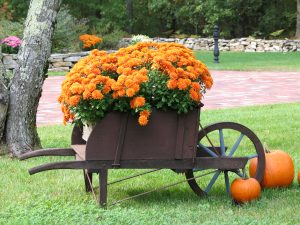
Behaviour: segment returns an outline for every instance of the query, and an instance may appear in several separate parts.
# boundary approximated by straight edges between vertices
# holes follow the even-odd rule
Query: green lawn
[[[48,74],[48,76],[64,76],[68,73],[67,72],[61,71],[62,72],[57,71],[53,72],[55,71],[49,71]]]
[[[213,53],[206,51],[196,51],[196,57],[207,65],[210,70],[227,70],[250,71],[300,71],[300,52],[280,53],[261,53],[253,52],[255,53],[239,52],[220,52],[220,64],[213,63]],[[63,76],[68,72],[49,72],[48,75],[51,76]]]
[[[54,157],[37,158],[24,161],[13,160],[3,155],[0,159],[0,224],[119,224],[236,224],[299,224],[300,215],[296,212],[300,211],[300,189],[295,178],[293,185],[287,189],[264,190],[261,198],[257,201],[238,207],[232,205],[230,198],[226,195],[224,183],[219,182],[206,199],[199,199],[191,190],[186,183],[133,200],[110,208],[106,210],[99,208],[93,199],[92,194],[85,194],[83,183],[82,171],[73,171],[69,170],[51,171],[29,176],[27,170],[42,163],[55,161]],[[204,125],[214,122],[223,121],[233,121],[242,123],[252,129],[259,137],[263,143],[267,143],[270,149],[282,148],[292,156],[297,172],[300,168],[300,103],[284,104],[220,110],[204,110],[201,115],[201,120]],[[158,187],[165,184],[183,179],[183,175],[177,175],[169,169],[117,184],[109,187],[109,202]],[[69,146],[71,126],[50,126],[39,128],[39,133],[44,147],[64,147]],[[109,179],[112,180],[139,172],[135,170],[109,170]]]
[[[274,53],[270,52],[266,53],[260,53],[256,52],[252,53],[246,52],[220,52],[220,64],[213,63],[213,53],[206,51],[197,51],[196,54],[197,58],[206,64],[210,70],[226,70],[257,71],[300,71],[300,52],[278,53]]]

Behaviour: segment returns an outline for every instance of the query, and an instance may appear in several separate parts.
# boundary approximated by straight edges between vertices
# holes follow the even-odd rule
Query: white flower
[[[151,38],[145,35],[133,35],[131,39],[131,44],[133,45],[139,42],[151,42],[152,40]]]

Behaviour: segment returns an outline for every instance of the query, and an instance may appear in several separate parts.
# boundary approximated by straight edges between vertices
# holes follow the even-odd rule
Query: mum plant
[[[0,44],[2,44],[2,51],[5,53],[13,54],[17,53],[19,48],[22,43],[22,40],[19,38],[15,36],[8,36],[0,41]]]
[[[212,86],[213,82],[212,78],[206,66],[201,62],[195,58],[191,50],[179,44],[171,43],[163,43],[143,42],[126,48],[122,48],[115,52],[110,54],[104,51],[95,50],[91,51],[90,55],[80,60],[67,75],[62,84],[62,90],[59,98],[64,116],[64,123],[71,122],[78,122],[86,124],[92,124],[104,117],[107,112],[115,110],[115,111],[126,112],[130,111],[133,115],[137,115],[139,124],[143,126],[147,124],[153,109],[170,110],[174,110],[179,113],[186,113],[198,106],[202,97],[206,90]]]
[[[82,48],[87,50],[91,50],[92,49],[97,48],[97,44],[101,43],[102,41],[103,40],[99,37],[95,35],[85,34],[83,36],[82,34],[79,38],[82,43]]]

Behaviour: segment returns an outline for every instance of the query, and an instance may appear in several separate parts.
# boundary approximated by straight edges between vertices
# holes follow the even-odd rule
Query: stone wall
[[[230,39],[232,40],[219,39],[219,47],[220,51],[233,51],[254,52],[287,52],[300,51],[300,40],[270,40],[247,38],[241,38],[239,39]],[[186,45],[185,46],[194,50],[213,50],[214,46],[214,40],[211,38],[186,38],[182,39],[176,38],[153,38],[152,40],[155,42],[174,42]],[[121,46],[127,46],[130,42],[130,38],[124,39],[120,43]]]
[[[287,52],[300,51],[300,40],[267,40],[259,39],[243,38],[238,39],[234,39],[230,40],[219,39],[219,45],[220,51],[233,51],[256,52]],[[52,54],[49,59],[49,71],[69,71],[78,60],[83,57],[89,54],[89,52],[77,52],[79,53],[57,54]],[[214,47],[214,42],[212,38],[187,38],[183,39],[173,38],[153,38],[153,41],[158,42],[174,42],[182,44],[194,50],[207,50],[211,51]],[[7,69],[13,70],[16,66],[16,55],[2,54],[4,55],[3,62]],[[124,38],[119,42],[119,47],[124,47],[130,45],[130,38]]]
[[[50,58],[49,59],[49,71],[69,71],[78,60],[83,57],[89,54],[89,52],[78,52],[78,53],[58,54],[51,54]],[[3,54],[3,62],[7,70],[8,69],[13,69],[17,66],[16,59],[16,55],[12,54]]]

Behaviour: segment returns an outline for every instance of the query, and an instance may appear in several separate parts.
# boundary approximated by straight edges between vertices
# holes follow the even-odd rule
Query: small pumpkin
[[[275,150],[270,152],[266,152],[265,156],[266,158],[266,164],[264,173],[264,177],[261,183],[261,186],[265,188],[283,187],[287,187],[291,185],[293,181],[294,177],[294,165],[291,157],[285,152],[281,150]],[[249,168],[250,176],[254,177],[256,171],[257,165],[257,158],[253,158],[250,162]]]
[[[259,182],[254,178],[242,179],[244,178],[238,178],[234,180],[231,185],[231,195],[234,200],[238,203],[243,203],[248,202],[252,200],[254,200],[260,197],[261,192],[261,188]]]

